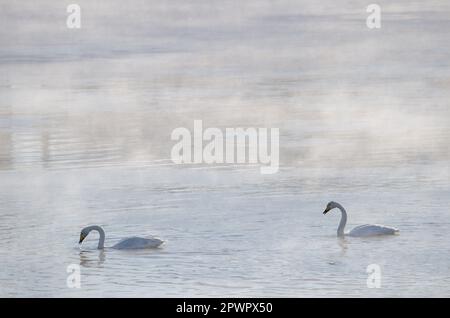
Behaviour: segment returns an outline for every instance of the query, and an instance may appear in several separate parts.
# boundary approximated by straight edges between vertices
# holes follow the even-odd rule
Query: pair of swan
[[[398,229],[381,225],[376,225],[367,224],[356,227],[347,233],[344,233],[344,229],[347,221],[347,215],[346,211],[342,205],[336,202],[331,201],[327,205],[323,213],[323,215],[336,208],[338,208],[341,212],[341,219],[337,231],[337,236],[340,237],[346,236],[357,237],[364,237],[384,235],[393,235],[399,232]],[[156,238],[151,238],[129,237],[131,238],[126,238],[110,248],[123,250],[124,249],[134,249],[157,248],[164,242]],[[92,230],[97,231],[100,236],[98,245],[98,249],[104,249],[105,234],[104,230],[99,226],[93,225],[81,230],[79,243],[80,245]]]

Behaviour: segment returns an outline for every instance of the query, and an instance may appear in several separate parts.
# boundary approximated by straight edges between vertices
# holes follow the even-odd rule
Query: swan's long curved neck
[[[341,212],[341,218],[337,231],[337,236],[339,237],[343,237],[344,235],[344,229],[346,225],[347,219],[347,215],[346,211],[343,206],[337,203],[336,202],[336,206]]]
[[[93,230],[94,230],[98,232],[100,237],[99,238],[98,249],[102,249],[104,248],[105,234],[104,230],[99,226],[94,225],[87,228],[87,229],[89,232]]]

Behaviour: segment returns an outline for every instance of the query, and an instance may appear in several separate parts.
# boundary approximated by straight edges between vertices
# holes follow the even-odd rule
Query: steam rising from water
[[[180,296],[203,295],[267,296],[380,295],[366,289],[364,271],[369,262],[383,265],[384,280],[382,295],[448,295],[448,216],[450,112],[450,77],[448,53],[450,48],[450,5],[441,1],[381,1],[382,29],[369,31],[365,23],[367,12],[359,1],[241,1],[127,1],[76,1],[82,7],[82,29],[66,29],[66,4],[52,1],[0,3],[0,257],[5,263],[0,272],[0,295],[80,295],[65,288],[65,265],[78,262],[84,271],[83,296],[116,295]],[[251,167],[174,166],[170,160],[171,132],[178,127],[192,127],[194,119],[201,119],[206,127],[257,127],[280,128],[280,172],[267,178]],[[163,253],[135,255],[80,253],[73,245],[81,227],[94,222],[105,226],[110,241],[126,235],[159,234],[169,242]],[[402,234],[394,240],[336,243],[334,236],[337,220],[334,216],[322,219],[323,205],[331,199],[341,201],[349,210],[350,224],[384,222],[400,228]]]

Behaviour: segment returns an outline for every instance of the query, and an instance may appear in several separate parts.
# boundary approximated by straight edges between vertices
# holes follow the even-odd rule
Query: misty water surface
[[[191,296],[450,296],[449,140],[450,134],[450,5],[444,1],[377,1],[382,9],[382,29],[371,30],[366,27],[366,4],[356,1],[185,1],[81,1],[82,27],[76,30],[66,28],[66,7],[70,2],[40,1],[0,2],[0,260],[0,296],[136,297]],[[203,120],[204,127],[263,127],[280,129],[280,171],[272,175],[261,175],[258,165],[174,165],[170,159],[172,131],[178,127],[192,128],[195,119]],[[126,236],[155,234],[167,241],[162,249],[150,251],[96,251],[96,236],[91,234],[81,250],[77,244],[81,228],[92,223],[104,226],[107,246]],[[323,216],[321,212],[330,199],[344,204],[349,214],[348,228],[365,223],[380,223],[400,228],[399,237],[337,240],[338,211]],[[367,265],[378,264],[382,271],[382,286],[378,289],[367,289]],[[81,265],[81,289],[67,288],[67,265]]]

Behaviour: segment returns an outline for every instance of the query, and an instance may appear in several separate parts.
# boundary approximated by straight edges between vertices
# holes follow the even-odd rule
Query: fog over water
[[[111,1],[81,1],[81,29],[66,28],[68,1],[0,1],[0,260],[0,296],[136,297],[193,296],[376,296],[450,296],[450,209],[449,141],[450,137],[450,1],[378,1],[382,11],[381,29],[368,29],[366,4],[356,1],[255,1]],[[193,130],[194,120],[202,120],[204,128],[253,127],[280,128],[280,167],[277,174],[261,175],[259,165],[206,164],[176,165],[171,161],[172,131],[180,126]],[[81,228],[90,224],[102,225],[106,232],[106,246],[111,246],[122,237],[156,235],[167,241],[162,249],[141,251],[95,250],[97,237],[91,233],[81,250],[77,244]],[[349,212],[348,228],[367,223],[381,223],[401,229],[396,237],[336,239],[339,211],[321,215],[327,201],[340,201]],[[383,272],[381,289],[367,288],[367,265],[378,264]],[[81,265],[81,289],[67,288],[67,268],[71,264]]]

